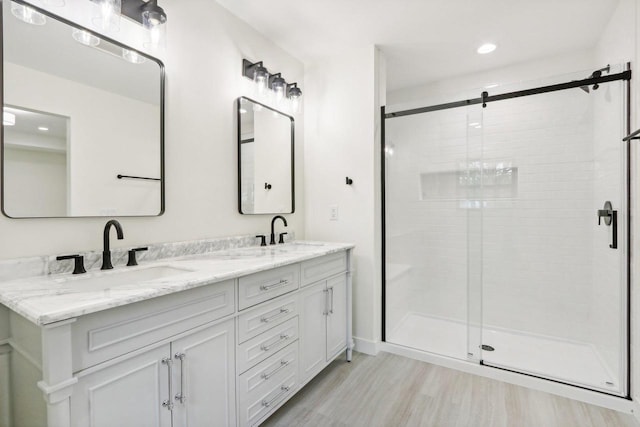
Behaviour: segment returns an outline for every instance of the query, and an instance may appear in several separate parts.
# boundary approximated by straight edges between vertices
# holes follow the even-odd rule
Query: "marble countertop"
[[[301,241],[276,246],[240,248],[150,262],[136,267],[125,267],[117,266],[114,270],[77,275],[65,274],[48,275],[0,282],[0,303],[38,325],[44,325],[73,318],[103,310],[149,299],[286,265],[353,248],[353,244]],[[142,281],[132,278],[138,275],[142,277],[150,269],[157,271],[170,271],[171,276]],[[115,279],[116,285],[109,288],[109,276]],[[130,283],[126,279],[127,274],[131,276]]]

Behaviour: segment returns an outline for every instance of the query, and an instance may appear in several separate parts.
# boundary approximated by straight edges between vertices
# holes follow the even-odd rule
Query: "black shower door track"
[[[381,106],[381,225],[382,229],[381,244],[382,307],[381,320],[381,340],[386,343],[386,199],[385,176],[385,120],[405,116],[481,104],[486,108],[488,103],[510,99],[565,90],[622,80],[627,82],[625,94],[626,98],[626,132],[627,136],[622,140],[626,142],[626,161],[627,165],[626,176],[626,216],[627,220],[626,245],[626,281],[627,301],[626,314],[627,326],[626,347],[627,353],[626,368],[627,378],[625,399],[631,400],[631,372],[630,368],[631,356],[631,261],[630,257],[631,237],[631,141],[640,139],[640,130],[631,135],[631,91],[630,82],[632,77],[631,64],[627,62],[625,71],[619,73],[534,88],[494,95],[490,95],[487,91],[482,92],[480,97],[447,103],[399,111],[386,114],[385,106]],[[574,384],[559,382],[572,386],[610,395],[616,397],[620,396],[582,387]],[[480,365],[501,369],[501,368],[485,364],[481,360]],[[525,375],[529,375],[523,372],[513,371]],[[558,382],[547,378],[543,378],[551,381]]]

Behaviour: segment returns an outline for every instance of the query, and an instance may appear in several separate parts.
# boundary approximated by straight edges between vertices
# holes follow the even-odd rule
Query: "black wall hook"
[[[272,187],[272,185],[268,183],[265,183],[264,189],[265,188],[266,190],[270,190]]]
[[[481,95],[482,99],[482,104],[483,108],[486,108],[487,105],[486,100],[487,99],[489,94],[488,93],[487,91],[483,91]]]
[[[351,185],[353,184],[353,180],[351,178],[347,177],[346,178],[346,183],[347,185]]]

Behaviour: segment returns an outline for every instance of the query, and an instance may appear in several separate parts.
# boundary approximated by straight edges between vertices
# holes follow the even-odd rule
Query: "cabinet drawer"
[[[240,315],[238,319],[238,342],[242,343],[277,325],[298,315],[297,303],[297,299],[295,295],[292,296],[283,296],[271,302],[263,304]]]
[[[187,330],[234,313],[235,290],[234,281],[230,280],[123,306],[81,317],[72,326],[73,354],[73,368],[75,372],[183,332]]]
[[[239,297],[239,309],[242,310],[257,304],[299,288],[299,265],[296,264],[261,272],[247,276],[238,279]]]
[[[346,252],[340,252],[338,253],[332,254],[306,261],[301,264],[301,286],[306,286],[339,273],[347,271],[347,257]]]
[[[298,366],[298,343],[296,342],[281,350],[239,377],[238,388],[239,418],[241,426],[254,425],[258,421],[272,412],[292,394],[296,391]]]
[[[295,317],[265,332],[238,346],[237,372],[241,373],[249,369],[291,343],[298,339],[298,318]]]

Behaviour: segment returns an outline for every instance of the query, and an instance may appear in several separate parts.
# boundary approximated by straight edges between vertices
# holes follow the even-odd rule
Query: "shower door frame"
[[[585,79],[494,95],[489,95],[488,91],[482,91],[481,97],[394,112],[386,114],[386,106],[381,106],[381,233],[381,294],[382,298],[381,319],[381,341],[386,342],[386,153],[385,120],[394,118],[480,104],[485,109],[488,103],[533,95],[548,93],[615,81],[622,81],[627,83],[623,89],[625,98],[623,115],[625,122],[624,126],[626,135],[621,141],[626,142],[625,148],[626,176],[624,182],[626,189],[626,236],[624,236],[626,244],[626,253],[622,256],[627,259],[625,263],[626,269],[626,305],[625,309],[626,313],[626,355],[624,367],[626,374],[625,395],[620,395],[546,377],[506,368],[485,364],[481,357],[479,365],[574,387],[610,396],[631,400],[631,282],[631,208],[632,204],[631,187],[631,165],[632,141],[640,139],[640,130],[631,135],[631,81],[632,77],[631,64],[627,61],[624,72],[598,77],[590,77]]]

